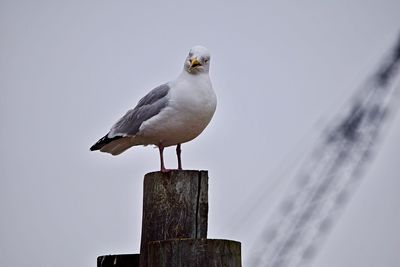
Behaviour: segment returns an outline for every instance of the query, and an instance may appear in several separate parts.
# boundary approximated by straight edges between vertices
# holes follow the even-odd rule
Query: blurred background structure
[[[335,119],[332,126],[325,130],[320,141],[309,157],[305,159],[303,165],[293,180],[293,190],[280,206],[277,213],[268,219],[272,224],[261,237],[260,244],[254,246],[255,252],[253,261],[249,262],[248,266],[269,266],[273,267],[302,266],[309,263],[309,261],[320,247],[320,243],[332,226],[339,214],[359,183],[376,151],[385,128],[385,122],[390,112],[398,109],[399,102],[398,95],[400,87],[399,79],[400,45],[400,37],[396,44],[377,71],[363,84],[345,110],[346,113]]]

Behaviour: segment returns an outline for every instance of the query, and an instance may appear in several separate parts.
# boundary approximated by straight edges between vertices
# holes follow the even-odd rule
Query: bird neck
[[[209,73],[205,71],[206,72],[201,72],[193,74],[194,73],[190,73],[185,70],[184,69],[180,75],[180,78],[183,78],[187,80],[199,80],[208,79],[209,81]]]

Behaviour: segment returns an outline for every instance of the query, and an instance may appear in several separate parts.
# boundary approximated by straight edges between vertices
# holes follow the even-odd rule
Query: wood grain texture
[[[171,240],[149,242],[149,262],[148,267],[231,267],[241,267],[241,244],[238,242],[229,240],[207,239],[175,239]]]
[[[207,238],[208,204],[208,175],[207,171],[184,170],[173,170],[166,173],[158,172],[154,172],[146,174],[144,180],[142,228],[140,266],[143,267],[148,267],[148,257],[147,252],[148,246],[148,242],[180,238]]]

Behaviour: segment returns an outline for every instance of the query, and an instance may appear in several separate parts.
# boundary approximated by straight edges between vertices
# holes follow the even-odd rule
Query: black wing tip
[[[97,143],[95,144],[94,145],[90,147],[90,151],[95,151],[100,149],[101,147],[98,146]]]
[[[117,136],[110,138],[109,139],[108,134],[107,134],[103,137],[92,146],[90,147],[90,151],[94,151],[99,150],[104,146],[112,142],[113,141],[117,140],[121,138],[123,138],[123,136]]]
[[[99,150],[106,144],[101,143],[101,138],[99,141],[90,147],[90,151],[94,151]]]

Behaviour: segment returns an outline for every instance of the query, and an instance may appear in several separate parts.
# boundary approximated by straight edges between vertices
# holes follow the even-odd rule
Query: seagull
[[[91,151],[99,150],[114,155],[118,155],[125,151],[132,146],[145,145],[154,145],[158,147],[160,159],[160,171],[165,172],[169,171],[165,167],[163,154],[164,148],[176,145],[176,150],[178,165],[178,170],[182,170],[181,151],[181,144],[192,140],[201,134],[211,120],[216,110],[217,100],[209,75],[210,59],[210,54],[206,47],[197,45],[190,49],[185,61],[183,71],[176,79],[161,85],[155,88],[142,98],[134,108],[130,110],[111,127],[110,131],[90,148]]]

